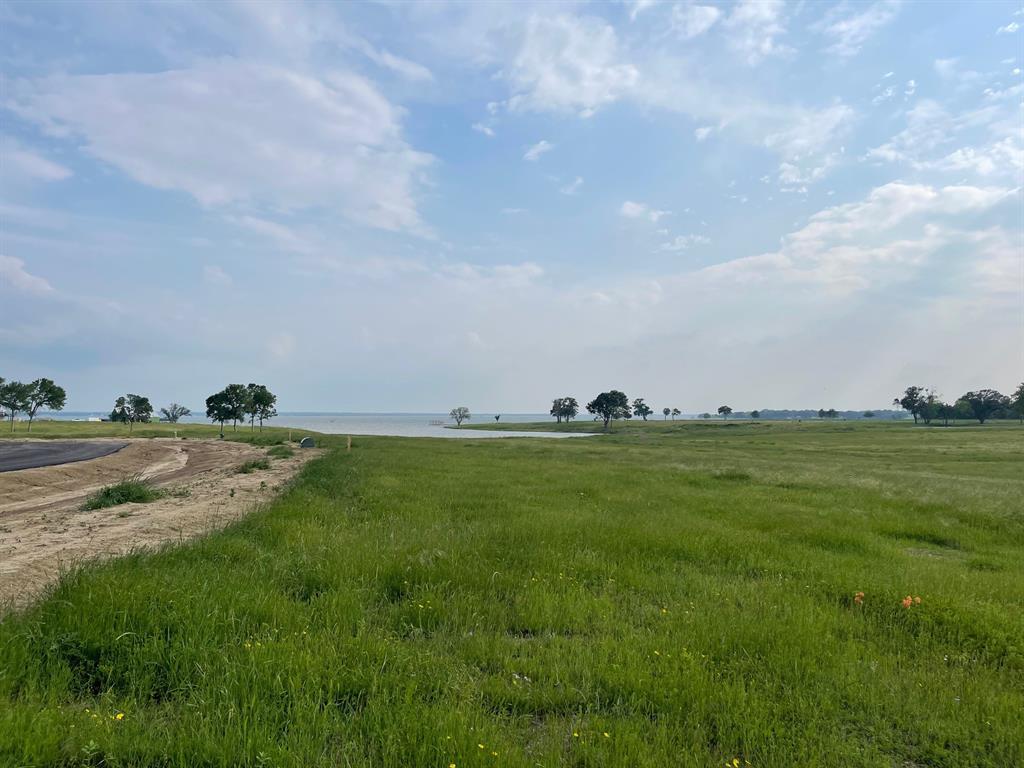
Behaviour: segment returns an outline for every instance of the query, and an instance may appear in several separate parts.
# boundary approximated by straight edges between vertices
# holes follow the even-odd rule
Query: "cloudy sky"
[[[1022,240],[1024,11],[1017,3],[838,3],[721,2],[322,4],[260,2],[0,4],[0,376],[25,379],[48,376],[68,387],[70,409],[105,408],[125,390],[199,407],[206,395],[231,381],[266,381],[287,410],[540,410],[561,394],[585,398],[612,387],[687,411],[732,407],[883,407],[907,384],[933,386],[949,398],[985,385],[1009,391],[1024,377],[1024,244]]]

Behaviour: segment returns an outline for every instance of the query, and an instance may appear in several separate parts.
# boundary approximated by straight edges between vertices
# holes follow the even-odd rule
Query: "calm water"
[[[432,413],[417,414],[405,413],[282,413],[266,423],[273,426],[307,429],[330,434],[339,434],[474,439],[516,437],[549,437],[560,438],[584,436],[578,433],[501,431],[448,429],[444,426],[431,424],[432,421],[443,421],[445,425],[455,426],[446,414]],[[500,420],[501,424],[553,421],[548,414],[502,414]],[[40,416],[64,420],[103,416],[108,414],[96,412],[62,412]],[[469,424],[494,424],[494,414],[474,414]],[[204,419],[197,416],[182,419],[182,423],[209,423]]]

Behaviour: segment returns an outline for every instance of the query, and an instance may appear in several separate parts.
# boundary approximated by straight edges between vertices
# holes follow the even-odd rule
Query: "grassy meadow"
[[[844,766],[1014,766],[1024,759],[1024,429],[1012,424],[942,429],[899,424],[840,424],[651,422],[616,426],[610,435],[577,439],[448,440],[358,437],[346,453],[343,437],[323,437],[335,450],[312,462],[276,501],[223,531],[192,543],[77,569],[37,605],[0,621],[0,764],[24,766],[456,766]],[[34,426],[32,436],[57,436],[117,425]],[[594,430],[588,421],[567,428]]]

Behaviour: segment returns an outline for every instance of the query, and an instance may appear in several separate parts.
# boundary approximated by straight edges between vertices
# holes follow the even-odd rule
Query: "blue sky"
[[[104,408],[126,390],[194,406],[229,381],[266,381],[285,410],[541,410],[563,393],[582,399],[612,387],[687,411],[762,407],[883,407],[908,384],[932,386],[949,398],[986,385],[1010,392],[1024,376],[1024,269],[1022,84],[1024,11],[1015,3],[900,3],[868,3],[365,3],[3,3],[0,14],[0,376],[24,379],[49,376],[68,387],[70,409]]]

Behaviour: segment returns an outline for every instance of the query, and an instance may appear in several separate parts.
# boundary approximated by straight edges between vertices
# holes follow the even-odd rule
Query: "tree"
[[[973,416],[982,424],[989,418],[1009,406],[1010,399],[997,391],[989,389],[985,389],[975,392],[967,392],[958,399],[958,403],[963,403]]]
[[[673,422],[675,420],[676,416],[682,415],[680,409],[676,408],[672,408],[671,413]]]
[[[250,422],[251,430],[254,429],[255,422],[258,418],[261,432],[264,421],[277,415],[276,406],[276,395],[270,392],[265,385],[250,383],[245,390],[247,394],[244,409],[246,414],[250,416]]]
[[[449,414],[449,417],[455,420],[458,426],[461,427],[462,422],[465,420],[471,420],[471,415],[470,410],[466,406],[461,406],[452,409]]]
[[[723,417],[723,419],[727,419],[732,412],[732,408],[726,405],[722,405],[717,409],[717,413]]]
[[[672,410],[668,407],[664,407],[662,410],[663,415],[665,420],[667,420]]]
[[[229,400],[226,390],[222,390],[208,397],[205,402],[206,406],[206,417],[220,424],[220,435],[223,439],[224,431],[224,425],[227,421],[235,419],[238,415],[234,406]]]
[[[1024,383],[1021,383],[1011,397],[1011,401],[1010,405],[1011,409],[1018,417],[1021,423],[1024,423]]]
[[[862,414],[863,418],[874,418],[876,414],[873,411],[869,410],[867,411],[866,411]]]
[[[759,411],[755,409],[750,412],[750,417],[753,419],[759,419],[760,417],[760,411]]]
[[[628,398],[625,394],[617,390],[600,393],[597,397],[586,405],[586,410],[603,420],[605,431],[609,426],[609,422],[614,419],[624,418],[631,415]]]
[[[163,420],[170,423],[177,423],[181,417],[191,416],[191,412],[188,408],[172,402],[169,406],[159,409]]]
[[[562,417],[564,398],[557,398],[552,401],[552,406],[550,410],[550,415],[556,417],[557,423],[561,423]]]
[[[135,422],[147,423],[152,419],[153,407],[147,397],[129,393],[125,396],[118,397],[110,416],[110,420],[129,424],[131,433]]]
[[[550,415],[556,417],[558,423],[561,423],[563,419],[567,422],[578,415],[579,407],[575,398],[567,396],[553,400]]]
[[[0,405],[6,410],[11,423],[11,431],[14,431],[15,418],[17,413],[28,409],[29,405],[32,385],[14,381],[10,381],[0,386]]]
[[[646,422],[648,416],[652,414],[653,410],[645,403],[643,398],[634,399],[632,409],[634,414],[640,416]]]
[[[51,379],[41,378],[30,383],[27,395],[26,410],[29,420],[28,431],[31,431],[32,422],[38,410],[42,407],[55,411],[63,410],[66,400],[66,393],[63,388],[55,384]]]
[[[903,397],[894,399],[893,404],[904,409],[913,416],[915,424],[918,423],[918,418],[921,414],[922,409],[925,403],[925,391],[922,387],[912,386],[905,390]]]
[[[948,426],[950,418],[955,418],[957,410],[955,405],[943,402],[940,402],[935,405],[934,410],[935,416],[943,419],[944,425]]]
[[[705,412],[701,414],[701,418],[706,420],[712,418],[712,416],[709,412]]]
[[[562,409],[561,414],[563,419],[567,422],[569,422],[579,414],[579,405],[577,401],[574,397],[568,396],[563,398],[562,399]]]

